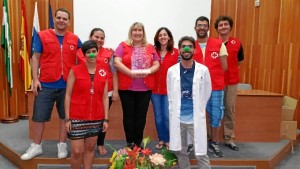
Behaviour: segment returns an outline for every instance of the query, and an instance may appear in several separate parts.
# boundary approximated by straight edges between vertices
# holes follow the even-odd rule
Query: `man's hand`
[[[38,94],[38,90],[42,90],[41,84],[40,84],[39,80],[33,80],[33,89],[32,90],[35,96],[39,95]]]

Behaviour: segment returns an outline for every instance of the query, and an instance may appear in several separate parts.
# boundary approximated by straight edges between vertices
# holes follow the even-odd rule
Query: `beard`
[[[203,34],[201,34],[197,32],[197,38],[203,39],[204,38],[208,36],[208,33],[207,32]]]
[[[183,52],[180,54],[182,59],[188,61],[186,60],[191,60],[192,59],[193,53],[189,52]]]

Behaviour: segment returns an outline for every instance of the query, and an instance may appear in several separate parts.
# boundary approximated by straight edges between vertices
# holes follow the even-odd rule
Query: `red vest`
[[[241,46],[241,44],[239,40],[235,38],[229,37],[228,41],[226,45],[227,50],[228,54],[227,61],[228,68],[225,72],[225,76],[224,77],[225,81],[225,85],[231,85],[238,84],[239,80],[239,75],[238,58],[238,53]]]
[[[97,66],[98,66],[107,70],[108,87],[108,91],[112,91],[113,89],[113,77],[110,68],[109,62],[113,54],[112,52],[105,48],[100,48],[102,49],[99,49],[97,57],[97,62],[96,60]],[[87,62],[86,61],[84,54],[83,54],[81,49],[80,48],[77,52],[77,55],[79,64]]]
[[[92,83],[89,73],[85,64],[82,64],[71,67],[75,75],[75,81],[71,97],[70,112],[70,119],[87,120],[100,120],[105,118],[103,102],[103,96],[105,84],[107,80],[106,74],[107,72],[105,69],[97,67],[94,77],[94,86]],[[94,94],[91,94],[90,90],[93,86],[94,90]]]
[[[225,86],[224,81],[224,73],[219,55],[221,46],[222,45],[222,41],[218,39],[213,38],[209,38],[206,45],[205,56],[204,61],[202,51],[199,45],[199,43],[200,42],[196,41],[196,46],[193,58],[196,61],[208,67],[210,74],[212,82],[212,90],[223,90]]]
[[[61,47],[56,35],[52,29],[42,31],[38,33],[43,47],[43,51],[40,57],[40,82],[53,82],[59,80],[62,75],[65,81],[67,80],[68,74],[72,66],[75,65],[76,59],[76,54],[78,43],[78,37],[71,32],[67,32],[64,36],[63,45]]]
[[[124,54],[122,58],[122,62],[127,68],[131,69],[131,59],[132,55],[133,47],[126,44],[126,42],[122,42],[122,45],[124,49]],[[123,73],[119,71],[118,72],[119,89],[122,90],[128,90],[132,82],[132,78]],[[154,85],[154,76],[155,75],[151,74],[144,78],[144,82],[147,87],[151,90],[153,89]],[[146,50],[147,54],[145,57],[150,57],[151,59],[151,64],[153,64],[153,56],[155,52],[153,45],[149,44],[146,46]]]
[[[153,94],[159,94],[163,95],[167,94],[166,84],[167,72],[170,67],[177,63],[178,63],[178,58],[179,54],[178,49],[174,48],[173,47],[173,51],[171,52],[168,51],[165,56],[163,60],[160,60],[160,67],[158,71],[154,74],[155,84],[154,82],[154,87],[152,91]],[[159,54],[159,51],[156,52]],[[159,56],[161,57],[160,54]]]

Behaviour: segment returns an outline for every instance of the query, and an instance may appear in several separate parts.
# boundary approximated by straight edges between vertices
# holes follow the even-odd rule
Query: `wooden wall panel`
[[[300,38],[300,31],[298,31],[299,25],[300,11],[298,9],[300,5],[300,1],[296,0],[268,0],[260,1],[260,7],[254,7],[254,1],[248,0],[212,0],[212,5],[211,24],[219,15],[224,14],[229,15],[236,21],[232,31],[232,35],[239,38],[242,42],[245,52],[245,62],[240,66],[241,76],[241,82],[252,84],[253,88],[279,93],[293,97],[299,100],[300,96],[300,91],[299,87],[300,81],[299,77],[300,69],[299,71],[300,64],[299,60],[300,52]],[[300,126],[300,114],[298,108],[295,116],[298,121],[298,129]],[[215,37],[218,35],[212,26],[210,29],[211,36]]]
[[[212,5],[210,35],[217,38],[217,33],[214,28],[213,24],[215,19],[220,15],[230,15],[234,20],[234,26],[232,31],[232,35],[240,39],[243,43],[246,58],[240,68],[241,76],[240,74],[241,82],[252,84],[253,88],[275,92],[291,96],[299,100],[300,98],[300,92],[299,88],[300,80],[299,76],[300,70],[300,61],[299,57],[300,53],[300,31],[298,31],[300,24],[300,10],[298,10],[300,4],[300,0],[260,0],[260,7],[254,7],[254,0],[212,0]],[[70,32],[74,30],[73,23],[73,0],[25,0],[27,19],[28,36],[31,37],[32,22],[34,9],[34,1],[38,2],[39,17],[41,30],[48,28],[48,4],[51,3],[53,15],[57,8],[63,7],[71,12],[71,24],[69,28]],[[14,109],[6,105],[11,101],[18,105],[24,98],[19,95],[23,93],[20,87],[24,84],[17,84],[13,92],[13,96],[7,100],[7,87],[5,75],[3,67],[1,67],[0,72],[0,112],[0,119],[9,108],[13,111],[22,111],[22,107]],[[12,4],[10,13],[15,17],[12,20],[14,51],[14,68],[15,82],[22,83],[17,74],[19,35],[20,31],[19,27],[20,23],[20,0],[7,0]],[[298,127],[300,127],[300,114],[298,108],[296,116],[298,120]],[[0,59],[0,64],[3,64],[3,51],[1,48]],[[2,19],[2,0],[0,0],[1,5],[0,16]],[[31,39],[29,39],[29,44],[31,43]]]

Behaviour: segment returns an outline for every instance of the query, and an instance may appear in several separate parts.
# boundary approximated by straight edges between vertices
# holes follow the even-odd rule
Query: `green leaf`
[[[120,157],[116,159],[116,162],[115,169],[123,169],[124,168],[125,158],[124,157]]]
[[[143,148],[146,148],[147,144],[150,143],[151,140],[149,136],[144,138],[143,138],[142,142],[143,144]]]
[[[165,148],[163,148],[161,152],[161,153],[166,160],[165,165],[164,169],[165,168],[167,168],[173,166],[173,163],[176,162],[177,162],[177,158],[176,155],[169,150],[168,150]]]

